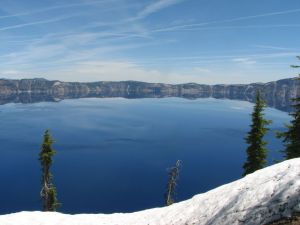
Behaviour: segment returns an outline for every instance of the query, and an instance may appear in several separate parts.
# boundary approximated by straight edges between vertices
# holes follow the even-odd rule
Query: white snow
[[[214,225],[218,224],[223,225],[233,225],[237,224],[258,225],[264,224],[282,217],[290,216],[293,212],[300,212],[300,158],[279,163],[275,165],[258,171],[239,180],[217,188],[206,193],[197,195],[190,199],[167,207],[151,209],[133,213],[119,213],[107,215],[103,214],[86,214],[70,215],[58,213],[42,212],[23,212],[0,216],[0,224],[3,225]]]

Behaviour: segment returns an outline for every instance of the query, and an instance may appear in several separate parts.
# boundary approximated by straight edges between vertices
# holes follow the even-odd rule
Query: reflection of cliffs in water
[[[0,79],[0,104],[12,103],[30,103],[46,101],[59,101],[64,99],[83,98],[96,97],[100,98],[113,97],[136,98],[151,98],[174,97],[180,97],[192,99],[209,97],[242,100],[253,102],[256,90],[261,89],[264,98],[267,102],[269,106],[285,111],[290,111],[290,99],[295,97],[300,91],[300,85],[295,77],[290,79],[285,79],[274,82],[264,83],[257,83],[245,85],[204,85],[191,83],[175,85],[155,83],[148,83],[132,81],[114,82],[98,82],[86,83],[70,82],[50,81],[43,79],[35,79],[13,80]]]

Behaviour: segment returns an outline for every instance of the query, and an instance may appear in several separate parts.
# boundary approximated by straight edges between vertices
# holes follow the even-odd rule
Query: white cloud
[[[11,76],[12,74],[12,76],[20,74],[22,74],[22,71],[14,70],[5,70],[0,72],[2,73],[0,74],[7,76]]]
[[[1,26],[0,31],[5,31],[10,30],[17,29],[25,27],[33,26],[37,25],[53,23],[58,22],[65,20],[70,19],[76,16],[78,16],[81,14],[78,14],[74,15],[64,16],[52,19],[38,21],[27,23],[19,24],[10,26],[2,27]]]
[[[233,59],[232,60],[232,61],[238,63],[248,65],[256,64],[257,63],[256,61],[249,58],[235,58]]]
[[[176,79],[179,75],[174,73],[164,73],[154,69],[150,69],[148,70],[139,65],[132,62],[126,61],[89,61],[76,64],[63,71],[54,71],[51,77],[57,74],[63,73],[65,79],[69,80],[92,81],[100,81],[98,80],[111,81],[134,80],[152,82],[159,82],[174,83]]]
[[[192,20],[179,20],[164,27],[155,29],[154,27],[163,25],[153,25],[139,21],[159,11],[180,3],[185,0],[151,0],[150,4],[146,5],[141,11],[137,12],[140,8],[141,3],[127,11],[125,10],[114,18],[102,21],[103,17],[87,18],[87,23],[72,27],[68,27],[63,31],[54,26],[39,36],[34,32],[27,34],[33,39],[17,38],[12,35],[5,37],[8,41],[3,41],[1,37],[2,46],[6,47],[6,43],[25,43],[19,48],[9,48],[1,57],[0,74],[10,77],[34,76],[39,74],[48,78],[75,81],[122,80],[138,80],[152,82],[181,83],[188,82],[211,83],[222,83],[231,80],[235,82],[244,82],[248,79],[258,80],[250,73],[259,67],[268,66],[270,75],[273,60],[295,56],[298,52],[286,48],[264,45],[257,45],[258,48],[278,50],[273,52],[251,54],[246,50],[233,51],[229,50],[222,52],[204,52],[195,50],[190,52],[174,53],[168,52],[146,55],[149,48],[139,52],[129,50],[143,46],[156,44],[163,45],[165,35],[151,35],[157,32],[165,32],[178,30],[182,31],[206,29],[225,29],[281,27],[291,27],[300,26],[296,24],[255,25],[239,26],[217,26],[218,23],[227,23],[242,20],[300,12],[299,9],[255,15],[201,23],[196,23]],[[42,20],[34,20],[35,22],[19,24],[0,28],[3,31],[42,24],[58,22],[73,17],[68,15],[64,17]],[[81,3],[77,4],[63,5],[40,9],[31,13],[35,13],[67,7],[79,7]],[[96,1],[80,0],[86,4],[94,4],[104,2],[110,3],[110,0]],[[185,44],[188,40],[183,41],[178,38],[178,44]],[[117,8],[121,6],[126,4],[116,4]],[[256,75],[263,71],[255,71]],[[108,7],[102,7],[101,12]],[[0,34],[10,34],[9,31]],[[160,57],[164,54],[168,57]],[[177,37],[173,34],[171,38]],[[215,68],[224,67],[219,70]],[[249,78],[245,78],[248,74]]]
[[[52,67],[51,70],[43,69],[39,68],[27,70],[25,68],[22,72],[16,71],[16,73],[8,73],[5,71],[0,69],[0,76],[13,79],[42,77],[52,80],[75,81],[87,82],[94,81],[116,81],[133,80],[149,82],[177,83],[196,82],[200,82],[205,83],[205,77],[199,76],[197,72],[179,71],[162,71],[155,69],[147,69],[142,66],[130,61],[117,61],[100,60],[96,61],[87,61],[79,63],[73,63],[66,67],[56,69]]]
[[[253,45],[253,47],[264,49],[273,50],[294,50],[291,48],[283,47],[268,45]]]
[[[225,69],[222,67],[201,68],[201,67],[175,69],[171,70],[164,70],[152,68],[147,68],[137,63],[126,60],[92,60],[82,61],[82,62],[65,64],[61,67],[56,67],[50,66],[50,69],[46,67],[42,67],[27,69],[17,68],[16,70],[0,69],[0,77],[3,77],[12,79],[31,78],[42,77],[51,80],[74,81],[88,82],[95,81],[116,81],[133,80],[156,83],[158,82],[175,84],[193,82],[206,84],[235,83],[250,83],[254,81],[261,82],[270,82],[270,77],[266,74],[270,73],[270,69],[258,69],[254,67],[243,67],[243,68],[232,66]],[[283,70],[281,69],[272,70],[272,80],[282,79]],[[295,75],[292,72],[289,74],[285,73],[287,78]]]
[[[147,6],[141,11],[138,13],[137,18],[138,19],[144,18],[163,9],[179,3],[183,1],[184,0],[159,0]]]
[[[212,27],[208,27],[208,25],[212,25],[228,23],[240,21],[245,21],[253,19],[269,17],[290,14],[299,13],[300,11],[299,7],[298,9],[287,10],[281,11],[272,12],[260,14],[231,18],[222,20],[218,20],[196,23],[185,24],[174,26],[168,26],[159,28],[152,31],[153,32],[159,32],[176,31],[180,30],[183,31],[204,30],[213,29],[211,30],[220,29],[239,29],[260,28],[296,28],[300,26],[299,24],[283,24],[257,25],[235,26],[230,26]]]
[[[100,0],[96,1],[92,1],[80,3],[66,4],[58,5],[50,7],[43,8],[36,10],[34,10],[23,12],[12,14],[1,16],[0,15],[0,19],[18,17],[31,15],[46,12],[61,9],[71,8],[75,7],[79,7],[87,5],[93,5],[101,3],[116,1],[117,0]]]
[[[198,73],[211,73],[212,71],[210,69],[206,68],[198,67],[194,67],[193,70],[194,71]]]

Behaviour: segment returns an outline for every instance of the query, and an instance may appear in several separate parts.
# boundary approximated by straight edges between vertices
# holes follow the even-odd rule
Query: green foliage
[[[168,170],[168,177],[169,175],[167,186],[167,190],[165,194],[165,204],[168,206],[174,203],[175,201],[175,196],[174,198],[175,193],[176,185],[177,187],[177,182],[181,165],[181,161],[179,160],[177,160],[176,165]]]
[[[290,124],[286,125],[287,130],[286,132],[278,133],[278,137],[283,139],[283,141],[285,149],[283,150],[284,156],[286,160],[300,157],[300,93],[297,93],[297,94],[296,98],[292,99],[294,103],[293,106],[295,111],[291,113],[292,119]],[[300,75],[298,79],[299,81],[300,84]],[[300,60],[299,56],[298,59]],[[293,66],[296,67],[298,66]]]
[[[61,205],[58,201],[57,197],[57,193],[56,189],[52,184],[49,190],[49,211],[56,211]]]
[[[266,164],[267,150],[264,146],[268,143],[262,139],[269,129],[265,126],[270,125],[271,121],[264,119],[263,111],[266,105],[261,96],[260,91],[257,91],[256,97],[256,101],[252,115],[252,122],[251,129],[248,133],[248,135],[245,139],[247,144],[249,145],[247,149],[247,160],[243,166],[244,170],[243,176],[252,173],[257,170],[262,169]]]
[[[55,151],[52,147],[52,145],[54,142],[54,141],[51,136],[48,129],[47,131],[46,129],[44,136],[43,142],[40,154],[39,155],[39,159],[41,162],[43,172],[44,171],[48,169],[52,164],[52,156],[55,155],[56,152]]]
[[[39,160],[41,164],[42,176],[41,182],[42,188],[41,192],[40,193],[43,204],[43,210],[46,211],[56,211],[60,204],[58,202],[56,189],[52,182],[53,177],[50,172],[50,168],[53,162],[52,158],[56,153],[56,152],[52,147],[53,142],[54,144],[54,140],[51,136],[49,130],[46,130],[44,135],[43,140],[41,151],[39,155]]]

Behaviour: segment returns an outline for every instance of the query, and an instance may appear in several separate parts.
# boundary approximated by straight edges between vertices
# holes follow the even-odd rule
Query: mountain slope
[[[190,199],[167,207],[151,209],[133,213],[123,214],[121,213],[108,215],[100,214],[87,214],[69,215],[58,213],[26,212],[0,216],[0,224],[7,225],[219,225],[235,225],[239,224],[254,225],[266,224],[284,217],[288,217],[295,213],[300,212],[300,159],[295,159],[283,162],[258,171],[239,180],[212,190],[206,193],[197,195]]]

